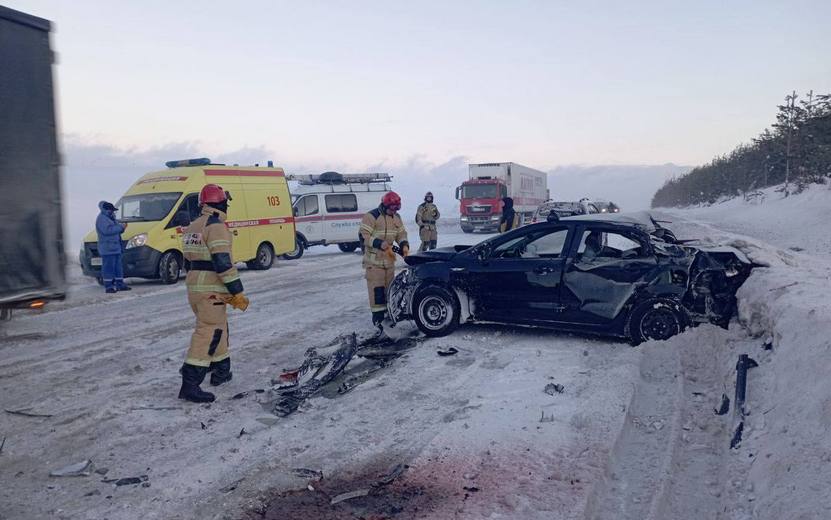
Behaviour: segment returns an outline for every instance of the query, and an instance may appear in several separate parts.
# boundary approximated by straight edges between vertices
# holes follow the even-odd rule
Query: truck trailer
[[[504,203],[502,199],[509,196],[514,202],[514,208],[520,217],[520,225],[530,222],[532,217],[538,206],[548,199],[547,173],[511,162],[469,164],[469,179],[456,189],[456,199],[460,201],[460,224],[463,232],[494,232],[498,230]]]
[[[21,308],[39,309],[51,299],[64,299],[66,291],[65,265],[66,261],[62,222],[60,159],[57,144],[52,70],[53,54],[50,45],[50,22],[0,5],[0,318],[10,319],[12,309]]]

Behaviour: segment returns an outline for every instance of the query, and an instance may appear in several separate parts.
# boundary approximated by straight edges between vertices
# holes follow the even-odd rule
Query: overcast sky
[[[771,122],[776,104],[790,89],[831,91],[831,1],[706,1],[686,2],[460,1],[240,2],[147,0],[139,2],[113,1],[10,0],[7,5],[54,21],[63,130],[90,141],[131,148],[186,141],[222,150],[261,146],[276,151],[280,162],[370,164],[420,155],[437,162],[461,155],[473,161],[513,161],[540,168],[569,164],[699,164],[754,136]]]
[[[89,198],[117,199],[138,174],[164,154],[187,153],[238,162],[272,160],[293,172],[388,170],[397,175],[398,185],[420,192],[427,184],[438,185],[437,199],[452,207],[452,187],[464,175],[466,162],[511,161],[554,172],[550,177],[552,197],[579,195],[626,200],[630,210],[647,206],[653,192],[679,168],[672,165],[629,169],[628,165],[701,164],[748,140],[772,123],[776,105],[790,90],[831,92],[831,3],[827,1],[656,1],[652,2],[494,1],[191,1],[7,0],[6,5],[54,21],[60,120],[62,128],[70,228],[87,228]],[[619,169],[557,168],[572,165],[618,165]],[[103,193],[88,193],[89,180]]]

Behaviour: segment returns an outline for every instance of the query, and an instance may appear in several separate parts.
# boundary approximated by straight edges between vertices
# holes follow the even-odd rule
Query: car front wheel
[[[687,314],[679,302],[668,298],[652,298],[635,306],[630,315],[629,326],[630,339],[633,345],[637,345],[643,342],[652,340],[657,341],[666,340],[684,331],[689,325],[689,320]]]
[[[274,254],[270,244],[263,242],[265,243],[260,244],[258,248],[254,259],[246,263],[249,269],[256,270],[266,270],[270,269],[274,261]]]
[[[413,315],[417,326],[426,336],[437,337],[449,335],[458,327],[460,320],[460,304],[455,294],[446,288],[439,286],[432,285],[420,290],[416,293],[413,303]]]

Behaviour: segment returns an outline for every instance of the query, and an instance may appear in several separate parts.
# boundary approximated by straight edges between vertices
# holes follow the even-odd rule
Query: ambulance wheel
[[[413,316],[417,326],[426,336],[437,337],[449,335],[460,325],[460,304],[455,294],[446,288],[438,285],[430,285],[416,292],[413,302]]]
[[[353,252],[359,247],[360,243],[358,242],[352,242],[348,243],[339,243],[338,246],[341,251],[345,253],[351,253]]]
[[[158,271],[161,282],[165,284],[174,284],[178,282],[181,268],[181,262],[178,253],[174,251],[169,251],[163,254],[159,262],[159,266]]]
[[[246,263],[249,269],[256,270],[268,270],[273,265],[274,259],[274,253],[270,244],[264,242],[258,247],[255,259],[247,262]]]
[[[295,249],[292,251],[283,255],[282,255],[284,259],[288,260],[292,260],[299,259],[303,254],[305,247],[303,240],[299,237],[297,237],[295,243]]]

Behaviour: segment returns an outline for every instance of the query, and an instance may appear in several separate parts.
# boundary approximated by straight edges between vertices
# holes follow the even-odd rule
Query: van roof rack
[[[320,174],[308,174],[302,175],[296,174],[288,175],[286,180],[297,181],[303,185],[328,184],[363,184],[377,182],[390,182],[392,178],[388,173],[357,173],[343,174],[336,172],[325,172]]]

